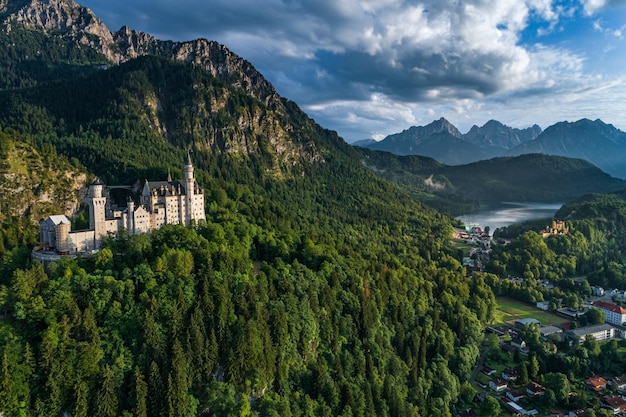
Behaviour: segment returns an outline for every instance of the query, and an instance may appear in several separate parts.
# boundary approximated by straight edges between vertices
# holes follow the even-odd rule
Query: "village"
[[[626,417],[626,368],[611,365],[612,358],[623,357],[626,351],[626,309],[621,304],[625,301],[626,291],[618,289],[606,290],[598,286],[590,286],[590,294],[580,306],[569,306],[563,299],[530,303],[503,296],[497,296],[499,314],[493,324],[485,329],[485,342],[476,368],[466,388],[472,395],[466,395],[459,406],[457,416],[466,417],[491,415],[573,417],[614,415]],[[455,239],[460,239],[468,245],[462,261],[469,275],[485,271],[493,245],[506,245],[507,241],[493,239],[488,230],[483,230],[477,225],[470,225],[464,230],[455,228]],[[544,238],[557,234],[568,234],[565,222],[555,221],[541,232]],[[524,286],[524,277],[506,276],[499,279],[506,285]],[[604,362],[603,366],[578,369],[578,364],[592,357]],[[536,280],[536,285],[549,290],[555,286],[550,280]],[[589,285],[584,277],[577,277],[576,281],[581,285]]]

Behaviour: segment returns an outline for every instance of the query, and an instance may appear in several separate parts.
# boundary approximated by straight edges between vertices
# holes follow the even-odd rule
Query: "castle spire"
[[[168,168],[168,173],[167,180],[168,182],[172,182],[171,171],[170,173],[170,168]]]

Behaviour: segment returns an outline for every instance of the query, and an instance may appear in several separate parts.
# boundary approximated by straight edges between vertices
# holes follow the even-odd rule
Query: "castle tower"
[[[95,230],[95,235],[96,247],[99,247],[99,243],[103,236],[106,236],[106,228],[105,215],[106,199],[103,195],[103,183],[97,178],[90,186],[88,204],[89,204],[90,224],[90,229]]]
[[[191,161],[189,152],[188,151],[187,159],[187,163],[184,168],[185,194],[185,215],[184,224],[188,227],[192,219],[194,199],[194,169]]]
[[[56,239],[56,251],[59,253],[69,253],[70,249],[69,245],[69,241],[70,223],[60,222],[55,225]]]
[[[135,221],[135,212],[134,201],[130,195],[127,199],[127,223],[126,228],[130,235],[135,233],[135,229],[134,225]]]

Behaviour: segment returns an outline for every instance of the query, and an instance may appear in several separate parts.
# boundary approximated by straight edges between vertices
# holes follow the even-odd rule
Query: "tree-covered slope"
[[[267,168],[277,174],[289,170],[305,161],[322,161],[323,157],[311,136],[317,128],[307,116],[287,101],[281,102],[285,113],[278,113],[256,99],[216,78],[202,68],[154,57],[142,57],[117,67],[72,81],[58,81],[34,88],[0,93],[0,119],[2,124],[26,132],[63,149],[69,146],[75,148],[74,153],[82,151],[83,162],[105,178],[114,178],[114,172],[120,170],[119,164],[146,169],[159,160],[159,167],[168,160],[160,160],[159,155],[170,153],[175,149],[192,149],[214,155],[224,153],[251,155],[264,159],[268,164]],[[102,160],[113,172],[104,172],[98,169]]]
[[[626,181],[614,178],[587,162],[579,159],[533,154],[504,158],[495,158],[461,166],[447,166],[425,158],[400,156],[357,148],[365,165],[378,175],[400,184],[419,200],[445,211],[456,214],[478,206],[479,202],[525,201],[560,202],[572,200],[591,192],[608,192],[626,188]]]
[[[449,416],[457,403],[462,381],[466,381],[478,356],[483,326],[493,314],[494,297],[482,280],[468,280],[461,265],[446,249],[451,232],[449,218],[416,202],[401,189],[366,170],[354,150],[337,135],[318,126],[293,103],[276,95],[255,72],[240,72],[249,67],[227,55],[240,66],[228,66],[228,75],[213,73],[210,63],[183,63],[161,57],[142,57],[107,69],[103,67],[72,80],[39,81],[36,87],[4,90],[0,95],[0,124],[15,129],[38,150],[52,148],[67,158],[74,158],[110,184],[165,178],[169,168],[178,177],[185,153],[191,148],[197,179],[206,190],[207,222],[190,229],[168,226],[149,235],[111,238],[94,259],[64,260],[46,270],[28,260],[28,238],[5,248],[0,267],[0,307],[7,317],[0,320],[0,409],[5,415],[86,416],[276,415],[287,416]],[[50,0],[50,4],[64,6],[72,2]]]
[[[80,204],[80,193],[87,179],[84,169],[76,159],[71,163],[65,158],[57,154],[55,148],[49,145],[36,149],[27,139],[11,129],[0,130],[0,226],[0,256],[4,254],[6,249],[10,249],[20,244],[31,243],[37,241],[37,233],[32,224],[51,214],[66,214],[70,216],[76,212]]]
[[[563,156],[587,160],[612,175],[621,178],[626,178],[626,168],[624,162],[624,158],[626,154],[626,132],[623,132],[611,125],[598,120],[581,119],[575,122],[561,122],[549,127],[533,140],[523,143],[508,151],[506,156],[513,156],[532,152]]]

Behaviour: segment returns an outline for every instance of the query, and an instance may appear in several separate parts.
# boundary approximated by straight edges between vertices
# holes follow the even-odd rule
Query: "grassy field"
[[[554,325],[568,321],[568,320],[555,314],[541,310],[531,305],[506,297],[495,297],[498,305],[495,315],[494,324],[509,324],[520,318],[533,318],[539,320],[542,325]]]

